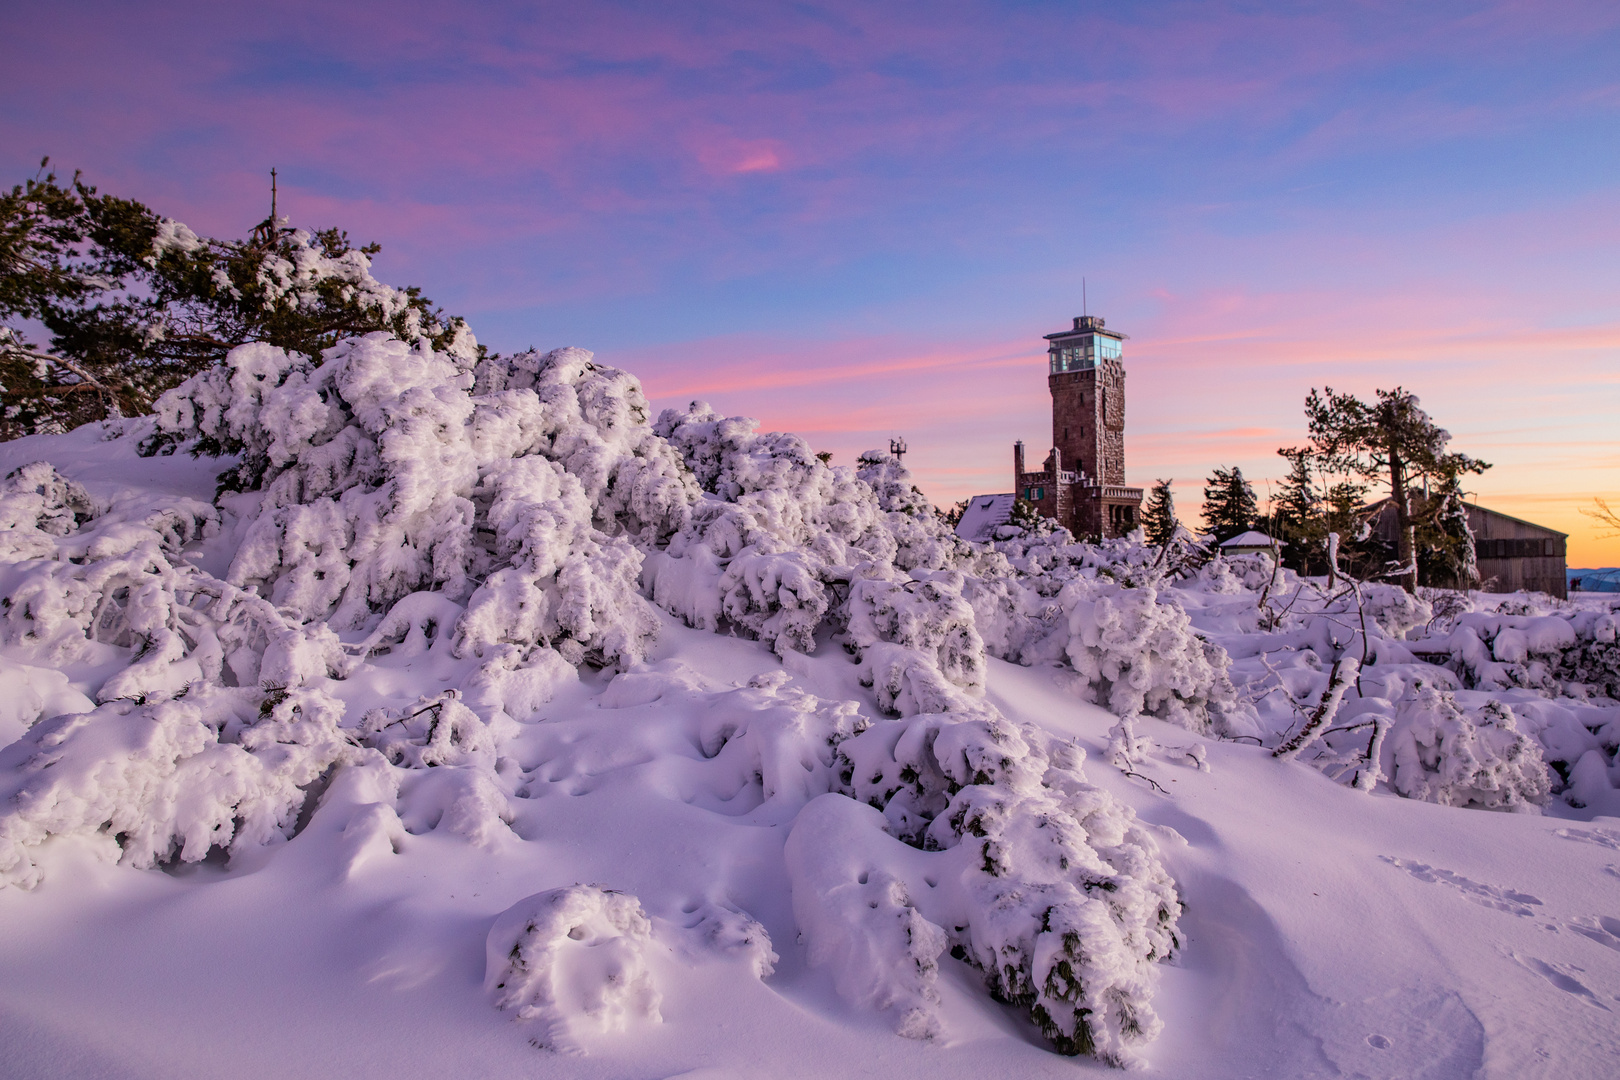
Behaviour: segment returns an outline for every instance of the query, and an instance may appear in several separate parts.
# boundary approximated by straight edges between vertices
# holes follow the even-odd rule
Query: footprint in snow
[[[1532,895],[1476,882],[1450,871],[1388,856],[1379,856],[1383,860],[1425,882],[1447,885],[1457,890],[1467,899],[1482,906],[1524,917],[1541,917],[1549,919],[1541,925],[1550,932],[1570,931],[1620,953],[1620,919],[1608,916],[1586,916],[1568,919],[1547,916],[1532,909],[1532,905],[1540,908],[1542,901]],[[1620,867],[1609,866],[1605,869],[1616,876],[1620,876]]]
[[[1554,835],[1573,841],[1589,843],[1614,850],[1620,850],[1620,832],[1611,829],[1599,828],[1589,829],[1563,828],[1554,831]]]
[[[1419,880],[1447,886],[1458,891],[1467,899],[1482,906],[1507,912],[1522,917],[1533,917],[1538,914],[1533,908],[1542,906],[1542,901],[1533,895],[1477,882],[1450,871],[1418,862],[1380,855],[1381,860],[1405,871]]]
[[[1523,958],[1515,953],[1509,953],[1512,959],[1528,970],[1543,977],[1555,987],[1573,995],[1585,999],[1595,1006],[1606,1011],[1612,1011],[1598,998],[1596,994],[1566,970],[1571,965],[1556,965],[1534,957]],[[1583,969],[1573,968],[1578,971]]]
[[[1586,917],[1568,921],[1563,924],[1565,928],[1616,951],[1620,953],[1620,919],[1606,916]]]

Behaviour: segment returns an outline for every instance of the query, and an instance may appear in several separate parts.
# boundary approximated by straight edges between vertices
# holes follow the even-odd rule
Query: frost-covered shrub
[[[643,582],[655,602],[695,627],[714,630],[741,630],[770,644],[778,653],[813,651],[815,631],[826,623],[846,624],[849,612],[838,600],[860,564],[881,568],[869,576],[887,577],[889,568],[942,564],[957,546],[935,514],[912,493],[897,463],[869,462],[864,468],[885,490],[881,496],[850,468],[827,466],[798,436],[756,433],[753,420],[719,417],[706,404],[694,403],[685,411],[665,410],[654,429],[679,451],[703,489],[713,496],[694,507],[690,520],[663,550],[649,556]]]
[[[1519,731],[1512,708],[1492,699],[1470,716],[1450,693],[1420,685],[1401,707],[1388,740],[1392,755],[1391,784],[1399,794],[1445,805],[1532,811],[1546,802],[1550,791],[1548,773],[1539,745]]]
[[[1147,713],[1198,731],[1209,726],[1211,706],[1218,710],[1232,707],[1236,698],[1226,673],[1228,662],[1225,650],[1196,636],[1184,611],[1172,600],[1161,599],[1154,587],[1125,588],[1112,583],[1078,578],[1065,587],[1058,600],[1069,630],[1065,653],[1075,670],[1088,680],[1091,699],[1123,717]]]
[[[1368,619],[1376,622],[1385,635],[1394,638],[1401,638],[1410,630],[1428,622],[1434,615],[1432,604],[1396,585],[1381,583],[1364,583],[1359,586],[1362,606]]]
[[[857,654],[880,642],[915,650],[925,656],[947,681],[971,693],[983,692],[986,670],[984,644],[975,627],[973,607],[961,598],[962,574],[920,572],[917,578],[893,580],[859,574],[849,587],[846,639]]]
[[[1119,1061],[1154,1032],[1149,965],[1171,952],[1179,906],[1152,842],[1125,809],[1083,781],[1079,754],[1008,723],[983,701],[989,655],[1074,665],[1111,707],[1201,724],[1223,693],[1222,654],[1198,640],[1139,541],[1090,546],[1044,527],[996,550],[957,541],[892,456],[864,454],[855,469],[829,466],[802,441],[696,405],[651,423],[637,382],[574,349],[477,361],[377,334],[341,343],[318,359],[250,345],[163,397],[150,448],[236,455],[221,479],[241,542],[223,581],[184,562],[183,550],[217,522],[212,507],[169,501],[160,520],[133,507],[94,508],[48,473],[21,478],[13,512],[34,548],[5,625],[39,650],[96,639],[140,652],[102,693],[143,703],[102,707],[92,718],[169,725],[243,777],[238,799],[264,802],[226,842],[284,834],[303,802],[293,798],[335,763],[334,788],[373,797],[355,813],[355,845],[394,851],[406,834],[445,828],[486,844],[504,837],[513,799],[547,784],[551,759],[577,760],[587,740],[575,726],[539,725],[525,742],[526,774],[500,757],[502,742],[586,661],[626,669],[599,698],[608,709],[707,695],[692,731],[648,733],[651,781],[676,784],[690,805],[788,823],[814,805],[867,839],[884,861],[862,869],[795,856],[795,905],[816,956],[839,956],[841,989],[897,1014],[908,1035],[938,1031],[932,982],[946,946],[981,968],[993,992],[1024,1007],[1058,1048]],[[647,922],[634,900],[579,886],[515,907],[491,935],[491,980],[504,1005],[548,1023],[547,1041],[565,1041],[575,1019],[657,1011],[643,967]],[[659,624],[646,598],[697,627],[752,635],[784,657],[834,637],[851,652],[878,708],[903,717],[865,732],[858,707],[784,689],[785,675],[719,694],[639,663]],[[461,689],[323,728],[332,752],[270,758],[271,721],[186,719],[213,694],[310,700],[320,677],[349,678],[382,657],[464,674]],[[741,914],[708,918],[713,942],[768,968],[769,942]],[[116,810],[186,853],[197,854],[197,826],[169,824],[161,803]],[[83,744],[81,774],[133,768],[142,755],[100,737]],[[106,816],[88,812],[37,832],[111,830]],[[794,825],[795,845],[831,854],[812,816]],[[941,887],[908,869],[918,859],[942,866]],[[227,796],[203,817],[217,836]],[[585,961],[618,965],[575,979]],[[234,759],[258,753],[265,776]]]
[[[457,647],[481,655],[502,643],[556,647],[572,662],[633,660],[642,654],[657,625],[636,592],[642,555],[632,542],[667,537],[686,521],[697,489],[673,451],[648,429],[646,401],[632,376],[596,365],[582,349],[487,359],[471,372],[464,358],[408,345],[381,333],[341,343],[319,361],[256,344],[233,350],[223,365],[188,381],[158,401],[159,441],[239,454],[221,485],[259,491],[259,510],[231,567],[228,579],[309,620],[322,620],[337,629],[358,628],[413,591],[433,590],[467,606]]]
[[[50,557],[56,548],[52,538],[68,535],[97,513],[98,508],[82,486],[61,476],[47,461],[24,465],[0,480],[0,558],[15,560]]]
[[[309,786],[336,764],[355,759],[360,752],[338,728],[344,706],[321,691],[305,688],[271,693],[203,684],[182,698],[146,705],[116,700],[91,712],[61,716],[39,723],[0,757],[0,882],[31,887],[40,879],[33,850],[50,835],[71,835],[94,840],[103,856],[138,868],[175,859],[196,863],[215,848],[232,852],[289,838],[309,795]]]
[[[975,715],[917,716],[878,724],[838,746],[845,791],[883,815],[877,820],[890,835],[926,852],[940,852],[924,889],[880,880],[875,934],[896,938],[892,926],[913,924],[903,908],[912,903],[926,922],[944,927],[953,952],[979,967],[994,995],[1025,1008],[1057,1050],[1066,1053],[1090,1053],[1119,1064],[1129,1060],[1132,1047],[1155,1036],[1160,1025],[1151,1008],[1152,964],[1173,952],[1181,904],[1155,844],[1128,809],[1083,779],[1083,751],[1069,743],[1048,744],[1034,729],[1018,729],[987,708]],[[846,941],[855,930],[822,931],[844,955],[860,947],[886,957],[902,986],[885,991],[910,1004],[901,1025],[928,1030],[914,1012],[925,1007],[928,978],[913,984],[913,972],[927,973],[926,957],[877,944]],[[795,910],[812,905],[814,895],[863,897],[874,879],[857,879],[865,893],[838,882],[839,874],[825,868],[795,881]],[[846,837],[832,851],[848,852],[855,843]],[[800,920],[833,917],[822,909]]]
[[[579,480],[593,513],[592,524],[610,536],[625,535],[646,546],[666,539],[685,524],[699,491],[679,452],[649,426],[650,409],[638,380],[627,372],[596,363],[586,349],[564,348],[542,354],[532,351],[512,357],[486,357],[475,370],[474,444],[481,463],[539,453]]]
[[[636,897],[593,885],[574,885],[527,897],[497,916],[487,936],[485,986],[500,1008],[514,1010],[519,1019],[538,1022],[542,1029],[533,1041],[540,1046],[577,1051],[576,1037],[584,1032],[620,1030],[636,1019],[660,1021],[660,997],[646,959],[653,946],[651,924]]]
[[[1597,611],[1572,611],[1549,614],[1510,614],[1471,612],[1458,615],[1445,643],[1453,666],[1468,687],[1485,689],[1515,687],[1534,688],[1554,697],[1567,691],[1602,694],[1620,700],[1620,645],[1616,645],[1616,621],[1612,613]]]
[[[256,595],[225,583],[182,561],[182,548],[215,528],[218,514],[205,503],[179,496],[123,495],[97,514],[79,488],[50,471],[29,466],[27,483],[39,497],[31,502],[28,491],[10,493],[13,507],[32,502],[23,515],[50,522],[50,531],[35,528],[28,540],[30,561],[20,564],[11,580],[11,594],[0,600],[0,641],[23,647],[51,664],[79,658],[91,641],[133,650],[129,665],[105,680],[97,700],[153,700],[178,694],[193,682],[232,679],[237,685],[291,687],[340,671],[345,666],[335,635],[323,625],[302,626]]]
[[[488,723],[460,701],[456,690],[422,699],[399,711],[375,709],[365,715],[354,733],[358,742],[379,751],[390,764],[399,768],[397,809],[406,832],[416,834],[443,827],[478,844],[490,844],[512,820],[512,810],[497,773],[499,727]]]
[[[1519,696],[1512,706],[1519,729],[1541,745],[1543,758],[1551,771],[1552,792],[1572,808],[1609,814],[1620,807],[1620,771],[1614,768],[1620,749],[1620,704],[1602,703],[1601,699],[1585,701],[1568,697],[1549,699]],[[1464,695],[1470,698],[1484,696],[1477,692]]]
[[[761,923],[750,915],[732,906],[709,903],[700,907],[697,913],[698,920],[693,929],[705,950],[729,960],[738,960],[745,964],[755,977],[762,979],[772,974],[780,958],[774,950],[768,933]]]

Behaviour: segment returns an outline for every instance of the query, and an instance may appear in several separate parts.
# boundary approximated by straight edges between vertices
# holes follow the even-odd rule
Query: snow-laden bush
[[[1419,686],[1401,707],[1388,740],[1392,755],[1391,784],[1399,794],[1445,805],[1533,811],[1548,800],[1550,778],[1539,745],[1519,731],[1512,708],[1499,701],[1488,701],[1472,715],[1461,707],[1453,695],[1430,686]]]
[[[817,935],[842,956],[864,949],[874,972],[893,971],[887,984],[857,973],[858,985],[902,1004],[901,1029],[929,1032],[929,956],[932,932],[919,937],[906,907],[914,906],[928,925],[942,927],[953,952],[979,968],[995,996],[1026,1009],[1055,1048],[1064,1053],[1090,1053],[1120,1065],[1130,1060],[1133,1047],[1154,1037],[1161,1026],[1152,1010],[1153,964],[1174,951],[1181,904],[1154,842],[1128,809],[1083,778],[1083,750],[1014,726],[986,707],[975,714],[922,715],[880,723],[838,746],[845,792],[882,814],[871,822],[902,842],[939,856],[921,858],[924,882],[856,877],[857,890],[832,854],[799,854],[794,910],[812,907],[820,894],[836,909],[875,899],[882,914],[862,914],[877,941],[866,942],[829,908],[807,916]],[[819,846],[846,853],[855,841],[819,837]],[[897,926],[909,928],[908,950],[896,955]]]
[[[831,616],[837,619],[834,592],[849,580],[859,562],[891,563],[900,548],[887,521],[904,513],[886,513],[867,484],[846,467],[828,467],[798,436],[756,433],[752,420],[720,417],[700,402],[683,411],[665,410],[654,429],[681,453],[697,480],[712,497],[696,505],[688,523],[662,551],[649,557],[645,580],[654,601],[698,629],[741,630],[771,645],[779,653],[813,651],[815,631]]]
[[[1111,541],[1101,547],[1073,543],[1063,530],[1008,542],[991,551],[959,542],[913,487],[896,458],[875,451],[861,455],[859,472],[827,466],[797,437],[757,434],[751,421],[721,418],[696,402],[684,412],[666,410],[656,423],[713,498],[702,503],[664,551],[650,555],[644,580],[654,601],[698,628],[748,631],[779,651],[811,651],[818,627],[842,627],[845,643],[863,664],[863,677],[887,712],[938,711],[944,706],[927,702],[934,678],[974,692],[982,688],[987,653],[1023,664],[1058,663],[1074,666],[1088,682],[1090,698],[1127,713],[1147,711],[1198,729],[1208,725],[1210,709],[1235,706],[1222,652],[1197,638],[1177,604],[1153,587],[1164,576],[1153,549],[1137,540]],[[933,664],[916,665],[906,649],[928,654]]]
[[[292,687],[339,672],[345,664],[335,635],[324,625],[302,626],[257,595],[214,578],[182,560],[181,548],[217,526],[215,509],[188,497],[126,495],[98,514],[78,486],[63,480],[47,467],[30,466],[14,478],[27,486],[6,494],[11,506],[30,505],[21,515],[49,523],[49,531],[36,527],[27,539],[29,560],[15,567],[9,595],[0,599],[0,641],[24,648],[48,663],[82,658],[91,642],[132,649],[131,664],[102,683],[97,700],[150,700],[175,696],[193,682],[230,680],[241,686]]]
[[[1153,567],[1153,549],[1131,540],[1116,540],[1099,554],[1088,545],[1046,545],[1023,542],[999,546],[1006,553],[1002,565],[986,561],[978,575],[969,575],[962,592],[972,607],[990,654],[1025,665],[1056,663],[1072,667],[1082,678],[1075,683],[1083,697],[1123,717],[1147,713],[1201,732],[1212,720],[1242,713],[1228,675],[1229,659],[1221,648],[1199,636],[1158,568]]]
[[[422,699],[398,711],[377,708],[364,716],[354,734],[357,741],[380,752],[397,770],[397,812],[407,833],[417,834],[442,828],[480,844],[490,844],[512,820],[512,809],[497,773],[499,725],[489,724],[459,700],[456,690]]]
[[[691,928],[705,952],[728,960],[741,962],[757,978],[763,979],[773,974],[780,957],[773,948],[768,932],[759,921],[747,913],[728,904],[709,903],[701,906],[696,913],[697,921]]]
[[[983,692],[986,674],[985,645],[975,629],[973,608],[961,597],[963,578],[959,573],[917,571],[917,577],[887,579],[858,572],[849,589],[846,642],[859,657],[878,643],[888,643],[921,654],[948,683],[974,694]],[[896,706],[893,695],[880,691],[879,706],[890,711],[908,711]]]
[[[683,524],[697,492],[678,459],[646,426],[647,405],[636,381],[574,349],[485,360],[475,373],[464,359],[375,334],[331,348],[320,362],[259,344],[233,350],[223,365],[190,380],[158,401],[158,445],[195,441],[200,448],[238,453],[240,462],[222,476],[222,486],[259,492],[259,509],[229,570],[230,582],[262,593],[279,607],[340,630],[360,627],[408,594],[429,588],[469,607],[458,631],[458,649],[482,654],[501,642],[555,647],[573,662],[634,660],[643,653],[657,625],[634,590],[643,557],[631,540],[658,539]]]
[[[361,752],[339,728],[344,706],[320,690],[300,689],[270,692],[202,683],[183,697],[146,705],[116,700],[91,712],[65,715],[41,722],[0,754],[0,882],[31,887],[40,879],[34,851],[48,836],[65,835],[89,839],[103,856],[138,868],[171,861],[198,862],[216,848],[232,853],[289,838],[310,795],[310,786],[337,763],[355,760]]]
[[[782,654],[815,650],[824,631],[853,653],[878,708],[933,734],[878,771],[931,777],[916,799],[859,794],[888,810],[900,850],[960,861],[950,911],[907,905],[924,886],[894,871],[844,897],[884,913],[833,951],[888,956],[888,940],[906,936],[915,966],[909,990],[870,998],[904,1006],[902,1028],[927,1034],[930,964],[948,939],[983,970],[992,991],[1025,1007],[1058,1048],[1118,1060],[1155,1031],[1146,966],[1173,947],[1176,895],[1150,841],[1125,809],[1082,781],[1077,755],[1056,766],[1036,733],[1012,728],[982,701],[988,655],[977,625],[983,608],[1016,660],[1074,663],[1116,709],[1153,710],[1192,725],[1220,692],[1219,657],[1190,634],[1180,608],[1155,591],[1138,543],[1097,552],[1057,531],[1027,538],[1014,557],[957,541],[892,456],[863,454],[857,469],[828,466],[798,437],[764,433],[698,405],[651,423],[636,381],[573,350],[471,361],[377,335],[344,342],[317,359],[251,345],[163,397],[149,450],[235,454],[220,481],[241,540],[223,582],[184,562],[183,549],[217,521],[212,507],[168,504],[165,519],[94,507],[47,473],[18,478],[15,518],[29,523],[37,587],[6,613],[14,632],[43,650],[59,639],[144,649],[162,680],[134,665],[102,691],[149,702],[91,714],[110,733],[153,717],[178,725],[213,694],[310,696],[309,681],[350,676],[377,657],[462,665],[463,689],[325,728],[331,753],[283,760],[272,777],[237,766],[236,804],[263,803],[225,843],[261,842],[296,818],[297,793],[341,761],[334,785],[376,787],[365,843],[443,827],[487,844],[502,836],[520,786],[538,784],[548,739],[530,740],[540,760],[522,781],[503,781],[500,741],[584,661],[633,668],[601,695],[604,706],[632,707],[648,674],[636,667],[658,625],[644,595],[696,627],[752,635]],[[838,777],[838,748],[861,729],[855,706],[826,703],[761,682],[710,703],[695,741],[705,760],[684,770],[695,806],[791,818],[830,789],[849,807],[863,779]],[[501,954],[527,972],[504,1001],[556,1023],[573,1015],[553,977],[570,963],[567,930],[595,919],[608,957],[643,939],[623,905],[587,891],[553,898],[580,919],[562,931],[531,910]],[[38,823],[29,839],[147,819],[156,855],[175,834],[186,859],[198,854],[195,827],[168,824],[162,809],[118,788],[109,810]],[[258,753],[264,736],[196,718],[185,755]],[[82,772],[143,768],[146,757],[112,737],[84,743]],[[818,879],[803,886],[805,911],[843,909]],[[115,619],[91,601],[94,589],[116,600]],[[888,735],[860,743],[874,764]],[[215,833],[229,799],[221,795],[208,820]],[[603,998],[585,1012],[620,1008]]]
[[[69,534],[97,513],[98,508],[82,486],[59,475],[49,463],[41,461],[24,465],[0,480],[0,557],[10,561],[51,557],[55,550],[54,539]]]
[[[1163,600],[1152,585],[1126,589],[1112,583],[1078,579],[1066,586],[1057,599],[1070,629],[1065,653],[1075,670],[1087,680],[1090,698],[1123,718],[1143,713],[1166,719],[1193,730],[1203,730],[1209,726],[1211,708],[1231,710],[1236,698],[1226,672],[1228,661],[1224,650],[1194,635],[1187,614],[1172,600]]]
[[[1384,634],[1392,638],[1402,638],[1411,630],[1428,622],[1435,615],[1430,603],[1398,586],[1384,583],[1363,583],[1359,587],[1363,609],[1367,618],[1376,622]]]
[[[621,1030],[634,1020],[660,1021],[660,997],[646,959],[654,946],[651,924],[636,897],[593,885],[575,885],[534,895],[518,902],[496,917],[487,937],[485,987],[502,1009],[513,1009],[520,1020],[538,1022],[541,1030],[533,1040],[537,1046],[577,1051],[577,1037],[587,1032]]]
[[[1519,687],[1536,689],[1555,697],[1566,692],[1601,695],[1620,701],[1620,654],[1615,613],[1595,610],[1568,610],[1536,613],[1508,614],[1478,611],[1459,614],[1444,642],[1453,666],[1469,687],[1492,689]]]

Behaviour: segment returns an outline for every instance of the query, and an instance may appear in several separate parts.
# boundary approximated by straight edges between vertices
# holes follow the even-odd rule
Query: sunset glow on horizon
[[[1285,471],[1276,449],[1305,441],[1303,401],[1311,388],[1412,390],[1460,450],[1493,463],[1470,487],[1480,504],[1570,533],[1569,566],[1620,566],[1620,543],[1579,512],[1599,497],[1620,503],[1620,5],[1483,1],[1428,4],[638,4],[55,4],[12,9],[0,117],[7,186],[34,175],[40,161],[215,235],[242,236],[268,209],[268,169],[278,168],[281,210],[300,226],[342,226],[357,240],[382,242],[377,277],[421,289],[498,351],[577,344],[638,375],[658,408],[698,399],[805,437],[840,462],[904,434],[911,471],[936,505],[1009,488],[1014,439],[1040,458],[1051,435],[1043,335],[1064,328],[1083,305],[1126,335],[1128,481],[1172,478],[1182,516],[1194,519],[1205,475],[1238,464],[1261,493]]]

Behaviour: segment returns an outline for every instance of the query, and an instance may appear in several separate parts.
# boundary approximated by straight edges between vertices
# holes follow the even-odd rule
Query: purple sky
[[[1301,442],[1305,392],[1324,383],[1366,394],[1399,383],[1418,393],[1460,448],[1497,464],[1474,485],[1482,503],[1571,532],[1571,565],[1620,565],[1620,539],[1603,540],[1577,510],[1599,494],[1620,504],[1620,4],[1586,3],[1054,4],[129,4],[7,4],[5,65],[0,65],[0,157],[10,184],[32,174],[40,156],[215,235],[241,235],[267,211],[267,169],[280,169],[282,207],[299,225],[338,225],[384,245],[377,276],[419,286],[498,349],[579,344],[640,375],[659,405],[696,397],[800,433],[841,460],[904,433],[915,474],[936,503],[1009,487],[1011,440],[1041,445],[1050,435],[1041,338],[1078,314],[1084,276],[1092,310],[1129,335],[1128,478],[1175,477],[1181,510],[1194,513],[1202,478],[1216,465],[1241,465],[1254,480],[1280,475],[1276,446]]]

